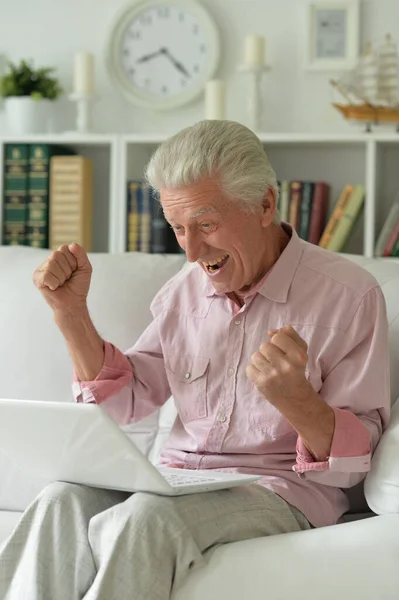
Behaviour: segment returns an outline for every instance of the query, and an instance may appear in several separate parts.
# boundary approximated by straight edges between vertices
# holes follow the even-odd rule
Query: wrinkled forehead
[[[202,184],[185,187],[181,189],[173,189],[161,188],[160,193],[160,200],[165,215],[168,220],[185,220],[190,221],[201,218],[206,215],[219,214],[226,211],[228,202],[217,186]]]

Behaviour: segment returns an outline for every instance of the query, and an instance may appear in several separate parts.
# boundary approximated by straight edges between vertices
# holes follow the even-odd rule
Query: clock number
[[[139,31],[130,31],[129,33],[129,37],[134,40],[137,40],[141,39],[141,32]]]
[[[145,88],[146,87],[150,87],[151,81],[149,78],[146,78],[144,81]]]
[[[200,47],[200,52],[203,54],[207,53],[206,52],[206,48],[205,44],[201,44]]]
[[[130,50],[125,48],[123,51],[124,56],[129,56],[130,52],[128,51]]]
[[[199,33],[199,28],[198,24],[195,24],[193,27],[193,32],[195,35]]]
[[[152,23],[152,19],[151,15],[142,15],[140,19],[141,24],[146,25],[151,25]]]
[[[162,93],[167,93],[168,91],[167,85],[166,87],[165,84],[162,88]]]
[[[199,65],[197,64],[195,65],[194,66],[194,71],[198,73],[199,71]]]
[[[158,10],[158,16],[161,18],[169,18],[170,16],[170,9],[167,7],[159,7]]]
[[[182,12],[180,12],[179,15],[179,21],[182,22],[185,20],[185,14]]]

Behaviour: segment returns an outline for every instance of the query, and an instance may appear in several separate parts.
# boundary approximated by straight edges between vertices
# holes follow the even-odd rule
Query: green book
[[[396,242],[391,256],[395,257],[399,257],[399,237]]]
[[[300,208],[299,219],[298,234],[300,238],[306,241],[308,237],[310,222],[312,208],[312,204],[314,191],[314,183],[307,181],[303,182],[302,189],[302,200]]]
[[[340,252],[344,247],[356,221],[359,216],[364,203],[365,195],[365,189],[363,185],[357,185],[352,192],[341,217],[336,227],[332,238],[326,248],[331,251]]]
[[[3,245],[25,245],[26,241],[26,232],[28,197],[28,145],[24,144],[5,144],[5,152],[3,170],[4,177],[3,192]]]
[[[48,248],[49,244],[49,211],[50,201],[49,197],[50,181],[50,161],[52,156],[59,155],[68,155],[75,154],[73,150],[66,147],[47,144],[31,144],[29,148],[29,160],[28,193],[29,197],[28,206],[27,233],[27,245],[42,248]]]

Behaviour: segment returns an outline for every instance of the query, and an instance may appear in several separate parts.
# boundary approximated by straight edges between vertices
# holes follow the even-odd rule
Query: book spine
[[[24,144],[6,144],[3,171],[4,176],[3,197],[4,208],[3,209],[3,245],[26,245],[26,239],[27,210],[28,202],[28,145]]]
[[[136,180],[130,180],[127,184],[127,198],[128,202],[127,215],[127,252],[135,252],[139,250],[139,220],[138,197],[140,185]]]
[[[50,249],[56,249],[62,245],[75,242],[84,247],[87,252],[92,251],[92,221],[93,199],[93,165],[91,159],[80,156],[53,156],[50,160],[50,216],[49,233]]]
[[[314,183],[310,182],[303,182],[302,189],[302,200],[300,208],[298,234],[301,239],[307,240],[309,231],[311,214],[313,197],[314,189]]]
[[[160,202],[155,197],[153,190],[151,190],[152,204],[151,234],[151,253],[166,253],[168,248],[168,230],[170,227],[164,216]]]
[[[141,201],[139,205],[139,251],[142,252],[150,253],[151,249],[151,213],[152,215],[151,203],[152,197],[150,193],[150,185],[143,181],[140,183]]]
[[[313,195],[312,207],[308,235],[308,242],[317,245],[319,242],[326,223],[329,201],[329,194],[330,188],[325,182],[319,181],[315,183]]]
[[[385,221],[377,241],[376,244],[374,253],[377,258],[383,256],[384,249],[387,243],[396,222],[399,218],[399,203],[398,201],[393,204]]]
[[[298,230],[300,210],[302,197],[302,182],[298,181],[291,182],[291,195],[289,211],[289,223],[296,231]]]
[[[332,238],[346,207],[350,197],[355,187],[351,185],[346,185],[343,190],[340,196],[331,216],[323,233],[319,242],[319,247],[327,248]]]
[[[289,218],[290,191],[291,187],[291,182],[284,179],[281,183],[279,209],[279,213],[281,221],[288,222]]]
[[[344,247],[357,218],[359,215],[364,202],[365,194],[365,188],[361,185],[357,185],[351,195],[348,202],[343,215],[340,220],[337,226],[333,237],[330,241],[327,248],[328,250],[337,252],[341,251]]]
[[[41,144],[33,144],[30,146],[29,163],[29,193],[28,216],[27,237],[28,245],[41,248],[48,248],[49,206],[49,155],[47,145]]]
[[[383,255],[384,257],[388,257],[392,255],[394,249],[397,241],[399,237],[399,219],[398,219],[395,224],[384,248]]]

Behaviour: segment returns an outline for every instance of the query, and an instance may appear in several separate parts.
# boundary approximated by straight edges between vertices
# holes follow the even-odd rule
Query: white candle
[[[206,83],[205,94],[205,118],[211,120],[218,119],[216,120],[221,120],[225,119],[225,101],[226,103],[225,85],[223,81],[219,80],[211,80]]]
[[[245,64],[252,67],[261,66],[265,66],[265,39],[263,36],[252,34],[245,37]]]
[[[80,51],[75,54],[74,67],[74,93],[93,93],[94,89],[94,58],[92,54],[84,51]]]

